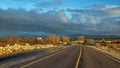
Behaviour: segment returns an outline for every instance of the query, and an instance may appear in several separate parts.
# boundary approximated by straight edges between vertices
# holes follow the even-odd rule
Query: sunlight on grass
[[[47,44],[49,45],[39,45],[41,44],[31,45],[27,44],[23,46],[24,45],[15,44],[12,46],[8,45],[5,47],[0,47],[0,56],[14,55],[15,54],[21,53],[28,52],[39,49],[46,48],[51,48],[56,46],[51,45]]]

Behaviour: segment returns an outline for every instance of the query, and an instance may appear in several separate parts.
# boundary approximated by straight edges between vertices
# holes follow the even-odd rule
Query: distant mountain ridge
[[[70,38],[75,38],[79,36],[84,36],[88,38],[120,38],[120,35],[90,35],[78,34],[69,34],[66,36],[72,37]],[[42,38],[49,36],[47,35],[33,35],[29,34],[31,35],[27,34],[23,34],[19,35],[11,35],[13,36],[22,38],[26,38],[37,37],[44,37]],[[6,35],[8,36],[0,36],[1,37],[10,37],[10,35]],[[56,34],[56,35],[60,36],[64,36],[62,35]],[[49,33],[49,35],[50,35],[50,34]]]

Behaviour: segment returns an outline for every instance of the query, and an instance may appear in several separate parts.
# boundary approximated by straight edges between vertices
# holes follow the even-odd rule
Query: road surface
[[[30,62],[30,61],[16,65],[9,67],[12,68],[75,68],[76,63],[79,55],[80,50],[80,46],[76,45],[78,46],[74,45],[76,46],[71,45],[71,46],[62,51],[58,52],[54,54],[52,54],[43,58],[37,59],[35,59]]]
[[[53,53],[46,56],[46,55],[43,57],[39,57],[39,56],[34,59],[32,59],[28,61],[20,63],[18,63],[9,67],[7,68],[120,68],[120,63],[114,60],[98,51],[94,49],[87,46],[72,45],[68,47],[63,50],[58,51],[58,52]],[[80,63],[78,57],[82,58],[80,59]],[[78,61],[78,67],[76,67],[77,63]],[[82,52],[82,56],[80,57],[81,52]],[[0,67],[0,68],[4,68],[5,67]],[[81,46],[82,48],[82,49],[80,48]],[[30,55],[32,55],[31,53]],[[20,61],[19,59],[18,61]]]
[[[83,49],[83,53],[82,58],[80,62],[79,68],[120,68],[120,63],[118,62],[117,62],[109,57],[96,50],[91,48],[87,46],[84,46]]]

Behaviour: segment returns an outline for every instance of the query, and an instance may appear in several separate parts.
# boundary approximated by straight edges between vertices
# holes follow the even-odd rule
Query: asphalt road
[[[106,56],[100,52],[95,50],[95,49],[90,48],[90,47],[85,46],[84,45],[83,50],[82,58],[80,62],[79,68],[120,68],[120,63],[115,61],[116,60],[111,59],[110,57]]]
[[[76,45],[78,46],[74,45],[76,46],[71,45],[71,46],[67,48],[62,51],[58,52],[54,54],[52,54],[43,58],[35,59],[30,62],[30,61],[23,63],[15,65],[9,68],[75,68],[76,62],[77,62],[80,50],[80,46]]]
[[[107,56],[100,52],[94,49],[87,46],[82,46],[82,48],[81,50],[80,48],[81,46],[77,45],[72,45],[68,47],[63,50],[47,55],[44,55],[44,57],[39,57],[39,56],[34,59],[32,59],[28,61],[20,63],[18,63],[9,67],[7,68],[120,68],[120,63],[112,59],[108,56]],[[76,65],[78,61],[79,55],[80,57],[80,55],[82,51],[82,56],[79,58],[81,58],[79,63],[77,64],[80,66],[76,67]],[[0,67],[0,68],[4,68],[5,67]],[[31,53],[30,55],[32,55]],[[19,59],[18,61],[20,61]]]

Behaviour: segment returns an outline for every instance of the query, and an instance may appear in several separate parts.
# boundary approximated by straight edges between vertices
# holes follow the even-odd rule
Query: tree
[[[45,43],[53,44],[54,45],[60,42],[60,37],[53,34],[51,35],[50,35],[44,39],[45,41]]]
[[[84,36],[81,36],[77,37],[77,39],[80,43],[84,43],[85,41],[85,37]]]
[[[96,41],[93,39],[86,39],[86,44],[90,44]]]
[[[70,37],[66,36],[62,36],[62,41],[65,42],[69,42],[70,41]]]

